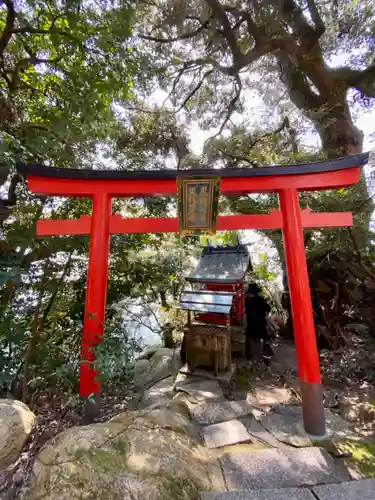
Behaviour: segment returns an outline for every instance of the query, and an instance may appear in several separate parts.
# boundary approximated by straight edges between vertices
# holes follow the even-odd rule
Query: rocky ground
[[[27,408],[21,410],[22,439],[14,443],[14,456],[0,455],[0,500],[42,498],[41,493],[51,500],[56,497],[47,495],[48,488],[54,483],[59,498],[79,499],[79,488],[91,481],[96,494],[104,485],[108,499],[118,496],[108,496],[113,485],[127,498],[147,499],[198,498],[198,491],[207,490],[228,491],[251,479],[251,461],[246,474],[238,474],[239,466],[251,452],[260,451],[259,463],[277,462],[278,453],[294,453],[289,460],[299,460],[294,452],[299,448],[302,454],[307,454],[315,472],[321,474],[319,462],[331,460],[324,450],[305,452],[312,444],[301,428],[301,412],[294,349],[289,343],[279,342],[275,349],[276,355],[270,366],[250,366],[238,360],[237,376],[229,387],[221,386],[215,381],[192,380],[183,375],[176,376],[180,368],[178,352],[166,349],[149,353],[136,364],[134,384],[119,393],[104,395],[101,413],[95,426],[81,426],[84,422],[78,409],[60,399],[41,398],[36,404],[37,422]],[[321,357],[328,427],[337,436],[336,449],[350,451],[353,456],[345,462],[347,478],[375,477],[375,387],[372,379],[375,362],[375,344],[360,341],[342,355],[323,353]],[[10,434],[18,427],[13,423],[6,431]],[[5,444],[4,434],[0,432],[0,447]],[[185,465],[197,468],[192,476]],[[170,475],[170,470],[176,470],[177,482]],[[145,474],[154,477],[153,481],[145,481]],[[3,422],[4,412],[0,404],[0,418]],[[275,470],[274,475],[286,473]]]
[[[357,433],[363,436],[375,436],[375,343],[370,338],[365,342],[354,339],[352,347],[343,353],[332,353],[325,351],[321,353],[321,369],[323,382],[325,407],[340,415],[344,419],[353,424]],[[284,401],[300,404],[299,383],[297,375],[297,361],[293,345],[287,342],[280,341],[275,344],[275,356],[269,368],[263,365],[248,366],[240,361],[236,381],[227,390],[227,397],[231,399],[243,399],[247,396],[253,402],[264,399],[268,400],[271,404]]]

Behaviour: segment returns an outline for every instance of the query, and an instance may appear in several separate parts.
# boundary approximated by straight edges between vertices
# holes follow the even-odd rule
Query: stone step
[[[238,419],[245,427],[250,436],[256,440],[267,445],[272,448],[290,448],[289,446],[278,440],[270,433],[251,415],[247,415]]]
[[[183,392],[187,394],[197,402],[214,401],[220,401],[224,399],[223,392],[219,384],[216,380],[203,379],[198,377],[191,377],[181,374],[179,374],[176,379],[174,386],[174,391]]]
[[[238,419],[234,419],[229,421],[208,426],[203,429],[203,436],[206,446],[211,449],[223,447],[251,441],[251,439],[244,425]]]
[[[201,494],[200,500],[333,500],[375,500],[375,478],[369,479],[339,483],[315,486],[310,490],[306,488],[282,488],[241,491],[223,492],[219,493],[213,492],[207,492]]]
[[[207,425],[219,423],[235,419],[241,416],[244,416],[252,413],[253,408],[245,401],[230,401],[226,400],[221,402],[206,402],[196,405],[191,411],[191,418],[201,425]]]
[[[291,448],[287,449],[274,449],[251,451],[235,450],[223,455],[220,460],[226,484],[229,491],[248,490],[272,488],[284,488],[314,486],[318,484],[335,483],[349,481],[350,477],[342,464],[337,464],[325,449],[318,448]]]
[[[313,494],[307,489],[303,488],[286,488],[282,489],[276,488],[278,489],[270,489],[247,491],[237,491],[220,493],[210,492],[201,494],[201,500],[316,500]]]
[[[373,479],[368,479],[356,481],[346,482],[338,484],[323,485],[317,486],[312,489],[316,497],[320,500],[375,500],[375,478]]]

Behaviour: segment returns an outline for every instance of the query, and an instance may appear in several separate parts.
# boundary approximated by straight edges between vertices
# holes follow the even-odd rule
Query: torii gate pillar
[[[92,219],[90,231],[89,263],[88,267],[86,297],[83,324],[83,335],[81,349],[81,363],[79,386],[80,396],[88,396],[95,394],[99,397],[100,385],[93,365],[95,358],[93,350],[96,345],[102,341],[104,330],[105,311],[108,273],[108,262],[110,235],[109,227],[111,214],[111,196],[105,192],[94,194],[92,198]],[[92,412],[97,411],[93,407]]]
[[[314,324],[310,289],[304,244],[302,222],[297,189],[290,188],[279,191],[279,198],[283,221],[283,239],[291,300],[294,336],[298,362],[298,369],[300,380],[304,424],[306,432],[314,436],[325,436],[325,421],[322,389],[318,354]]]

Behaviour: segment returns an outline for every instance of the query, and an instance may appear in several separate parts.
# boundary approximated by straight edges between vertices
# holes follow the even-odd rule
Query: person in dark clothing
[[[271,310],[270,306],[264,298],[259,295],[260,289],[256,283],[249,284],[247,295],[245,301],[245,308],[247,320],[246,341],[246,356],[247,360],[254,359],[259,362],[262,358],[268,360],[273,356],[273,351],[270,342],[270,336],[267,329],[267,316]]]

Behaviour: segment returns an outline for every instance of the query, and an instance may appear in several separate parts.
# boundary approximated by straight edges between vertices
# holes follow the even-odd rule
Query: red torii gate
[[[26,177],[29,190],[39,195],[85,197],[92,198],[92,216],[81,216],[79,220],[38,220],[37,225],[37,236],[90,234],[90,245],[82,344],[79,393],[83,396],[99,393],[100,388],[92,363],[94,359],[92,347],[101,342],[104,327],[110,234],[174,232],[179,230],[177,218],[135,218],[125,219],[118,215],[112,215],[111,202],[112,197],[138,197],[172,195],[177,195],[177,179],[183,177],[221,177],[220,192],[225,195],[240,195],[257,192],[278,192],[281,210],[274,210],[265,215],[249,215],[217,216],[217,230],[282,229],[291,300],[295,340],[303,406],[303,415],[305,430],[314,436],[325,436],[324,410],[320,371],[303,237],[303,228],[352,226],[352,213],[314,213],[299,208],[298,191],[333,189],[351,186],[359,181],[360,167],[368,161],[369,153],[329,161],[300,165],[267,167],[249,169],[239,168],[193,170],[128,171],[114,170],[83,170],[47,167],[43,165],[17,163],[17,170]]]

